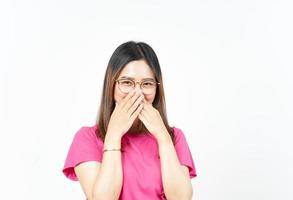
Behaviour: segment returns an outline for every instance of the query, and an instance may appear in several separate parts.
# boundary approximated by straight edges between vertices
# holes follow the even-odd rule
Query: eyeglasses
[[[141,82],[135,82],[134,80],[128,79],[118,79],[114,81],[117,82],[120,90],[124,93],[128,93],[134,89],[137,83],[139,83],[141,89],[144,94],[153,94],[155,91],[157,84],[161,84],[158,82],[150,80],[146,80]]]

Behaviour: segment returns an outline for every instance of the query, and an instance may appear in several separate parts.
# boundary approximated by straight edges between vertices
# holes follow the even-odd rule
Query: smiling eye
[[[145,82],[141,85],[143,85],[143,87],[152,87],[156,84],[154,82],[148,81],[149,82]]]
[[[133,86],[133,82],[129,80],[123,80],[119,82],[124,86]]]

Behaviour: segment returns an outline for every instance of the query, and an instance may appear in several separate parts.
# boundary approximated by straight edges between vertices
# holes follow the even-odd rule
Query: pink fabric
[[[155,138],[152,134],[146,134],[135,136],[130,133],[126,133],[122,138],[121,147],[124,152],[122,152],[123,185],[119,200],[159,200],[166,199],[163,189],[160,166],[160,161],[157,142]],[[103,152],[103,141],[95,136],[95,130],[99,127],[95,125],[90,127],[83,126],[76,132],[69,150],[67,156],[63,169],[64,175],[71,180],[78,181],[74,169],[75,166],[82,162],[89,161],[95,161],[102,162]],[[192,156],[184,134],[181,129],[174,127],[175,141],[176,141],[175,148],[180,164],[188,167],[190,178],[196,177],[197,175]]]

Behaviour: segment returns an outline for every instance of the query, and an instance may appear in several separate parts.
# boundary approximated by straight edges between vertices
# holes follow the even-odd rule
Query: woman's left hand
[[[145,100],[143,102],[143,108],[138,117],[143,123],[150,133],[154,135],[156,139],[160,141],[164,139],[168,139],[169,135],[169,134],[165,126],[160,114],[158,110],[153,107],[153,105]]]

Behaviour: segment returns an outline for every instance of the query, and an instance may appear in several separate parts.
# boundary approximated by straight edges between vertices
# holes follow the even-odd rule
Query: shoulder
[[[184,131],[180,128],[173,126],[173,132],[175,140],[175,145],[183,144],[187,143],[185,144],[188,144],[188,140],[192,138],[190,138],[191,136],[192,135],[187,135],[185,131]]]
[[[171,127],[173,128],[173,132],[175,139],[176,144],[177,142],[177,141],[181,139],[182,137],[185,138],[185,136],[181,128],[179,128],[175,126]]]
[[[76,132],[74,137],[76,141],[77,140],[84,140],[88,141],[101,142],[101,139],[99,137],[98,138],[96,133],[98,130],[98,125],[94,125],[90,126],[81,126],[77,132]]]

